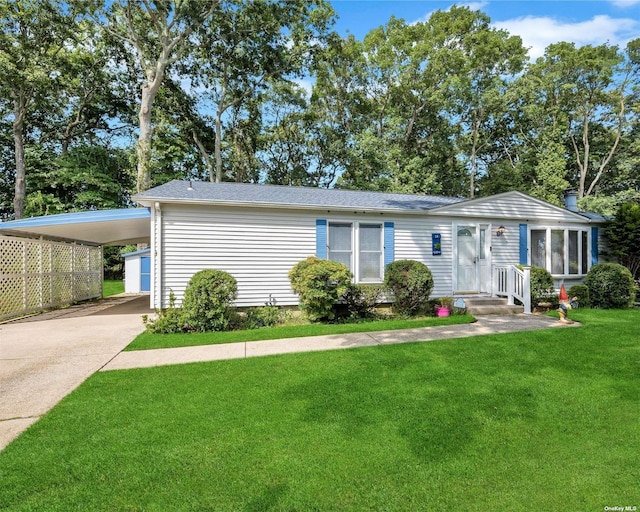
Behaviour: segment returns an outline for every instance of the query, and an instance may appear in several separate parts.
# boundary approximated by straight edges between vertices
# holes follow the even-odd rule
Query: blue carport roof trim
[[[15,220],[0,223],[0,234],[13,235],[43,236],[47,238],[72,240],[100,245],[113,245],[148,241],[150,233],[150,208],[128,208],[126,209],[99,210],[52,215]]]
[[[101,210],[82,212],[77,212],[43,216],[9,221],[0,223],[0,230],[57,225],[75,224],[82,223],[111,221],[115,220],[146,219],[150,219],[150,212],[149,208],[131,208],[129,209]]]

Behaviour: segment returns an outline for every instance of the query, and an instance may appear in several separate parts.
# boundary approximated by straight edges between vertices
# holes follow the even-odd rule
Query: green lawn
[[[640,311],[575,311],[571,314],[583,327],[439,341],[101,373],[96,374],[0,454],[0,510],[165,511],[172,510],[259,511],[424,511],[441,510],[480,511],[604,510],[606,506],[640,506],[640,368]]]
[[[124,293],[124,282],[121,280],[103,280],[103,297],[107,297],[118,294]]]
[[[292,338],[360,332],[371,332],[470,323],[476,319],[471,315],[454,315],[447,317],[430,317],[415,319],[401,319],[383,320],[360,323],[328,324],[317,323],[313,324],[295,325],[234,331],[180,334],[154,334],[145,332],[137,336],[125,350],[129,351],[162,348],[169,348],[227,343],[245,342],[276,339]]]

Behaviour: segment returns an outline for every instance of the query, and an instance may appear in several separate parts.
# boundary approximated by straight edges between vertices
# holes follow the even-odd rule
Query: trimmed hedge
[[[590,308],[590,301],[589,288],[585,285],[574,285],[569,288],[568,292],[569,300],[573,302],[574,296],[577,301],[579,308]]]
[[[589,290],[589,294],[592,307],[606,309],[614,309],[618,308],[623,309],[632,307],[635,299],[635,286],[633,278],[630,271],[625,267],[616,263],[600,263],[591,267],[585,279],[585,284]]]
[[[289,272],[289,277],[293,291],[299,296],[301,311],[312,321],[334,320],[337,316],[336,305],[340,302],[350,289],[353,275],[344,264],[311,256],[295,265]]]
[[[184,330],[199,332],[214,331],[222,331],[228,329],[232,315],[232,303],[237,296],[237,283],[234,277],[223,271],[212,269],[207,269],[198,272],[192,276],[187,286],[182,304],[182,315],[184,324]]]
[[[544,268],[536,266],[530,266],[530,288],[532,307],[537,307],[542,303],[550,303],[554,307],[558,305],[558,296],[555,292],[554,283],[551,273]],[[519,265],[518,268],[522,269],[523,265]]]
[[[425,311],[429,308],[429,298],[434,286],[433,276],[429,268],[424,264],[418,261],[412,260],[397,260],[387,265],[385,269],[384,285],[392,292],[394,297],[393,308],[398,314],[413,316]]]

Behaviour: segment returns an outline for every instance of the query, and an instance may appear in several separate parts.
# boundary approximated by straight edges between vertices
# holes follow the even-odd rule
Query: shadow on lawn
[[[469,368],[455,368],[455,361],[427,353],[414,345],[411,349],[397,346],[389,350],[358,351],[352,354],[349,363],[333,367],[287,391],[286,398],[303,402],[301,420],[311,424],[333,425],[346,438],[367,439],[373,430],[390,432],[389,442],[398,442],[397,436],[403,438],[416,458],[423,463],[431,463],[454,457],[468,448],[487,424],[510,421],[514,418],[530,418],[535,416],[537,402],[531,387],[505,378],[504,374],[491,375],[474,365]]]
[[[258,495],[253,498],[248,504],[243,507],[243,511],[248,512],[265,512],[274,509],[280,502],[287,492],[288,486],[284,484],[273,484],[264,488],[264,490]]]

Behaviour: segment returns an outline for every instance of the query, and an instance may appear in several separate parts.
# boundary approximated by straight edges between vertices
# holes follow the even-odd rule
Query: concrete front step
[[[485,306],[471,306],[467,308],[467,313],[477,316],[482,315],[493,315],[520,314],[524,312],[524,307],[516,305],[487,305]]]
[[[474,315],[507,314],[519,314],[524,312],[523,306],[519,305],[508,305],[505,298],[482,296],[477,297],[463,297],[466,304],[468,313]]]

